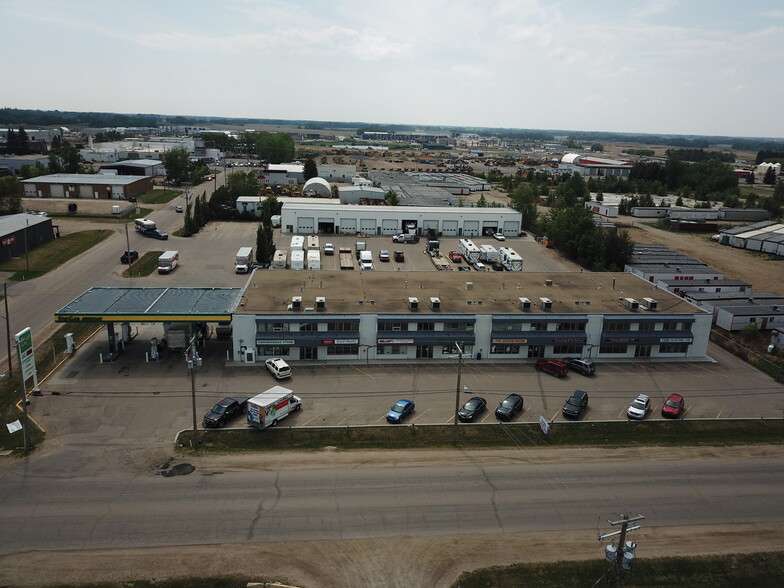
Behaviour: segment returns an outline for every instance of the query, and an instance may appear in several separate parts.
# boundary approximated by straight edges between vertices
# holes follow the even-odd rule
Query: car
[[[166,232],[158,229],[153,230],[145,232],[144,234],[157,239],[162,240],[168,240],[169,236]]]
[[[127,199],[129,203],[135,203],[137,202],[137,198],[135,197],[128,197]]]
[[[497,263],[491,263],[491,269],[492,267],[493,271],[504,271],[505,269],[503,265],[503,264],[495,262]]]
[[[471,397],[458,412],[458,418],[462,421],[472,422],[474,419],[486,409],[487,403],[485,399],[481,397]]]
[[[685,408],[685,400],[682,394],[676,393],[671,393],[663,405],[661,411],[662,416],[666,418],[678,418],[682,416]]]
[[[493,235],[494,239],[498,240],[499,241],[505,241],[505,236],[502,234],[504,233],[494,233]]]
[[[401,423],[403,419],[415,410],[415,404],[413,401],[405,399],[401,399],[391,407],[386,416],[386,420],[391,423]]]
[[[277,379],[283,379],[291,377],[291,367],[281,358],[270,358],[265,361],[265,365],[268,371]]]
[[[176,205],[175,208],[175,212],[179,213],[183,213],[183,207],[180,205]]]
[[[559,378],[567,375],[569,369],[566,363],[562,361],[554,359],[547,359],[541,358],[536,360],[535,367],[538,371],[543,371],[552,375],[557,378]]]
[[[462,263],[462,256],[459,251],[450,251],[447,257],[451,260],[450,261],[457,264]]]
[[[237,415],[244,413],[247,407],[248,396],[237,396],[235,397],[226,397],[214,405],[204,416],[203,421],[205,427],[214,427],[223,428],[228,421]]]
[[[562,410],[562,414],[566,417],[579,419],[587,408],[588,404],[589,396],[586,391],[576,390],[565,403]]]
[[[641,420],[644,419],[650,409],[650,397],[644,394],[639,394],[630,405],[627,411],[627,417],[633,419]]]
[[[477,271],[486,271],[487,269],[484,263],[480,262],[475,262],[474,265],[474,269]]]
[[[457,268],[458,271],[471,271],[471,270],[470,266],[464,266],[462,265]]]
[[[721,234],[715,234],[710,237],[710,238],[712,241],[719,242],[721,241]]]
[[[585,376],[589,376],[594,374],[596,370],[595,364],[592,360],[585,358],[576,358],[567,357],[563,361],[568,367],[570,369],[578,372]]]
[[[495,413],[496,418],[502,421],[509,421],[522,412],[524,402],[522,396],[515,394],[510,394],[502,401],[496,410]]]
[[[384,262],[389,262],[390,260],[390,255],[388,250],[380,250],[379,255],[379,261]]]
[[[405,256],[403,251],[394,251],[394,258],[395,262],[404,262],[405,260]]]
[[[333,256],[335,251],[334,246],[332,243],[326,243],[324,247],[324,255],[327,256]]]
[[[121,256],[120,260],[122,264],[130,264],[135,261],[138,260],[139,256],[138,252],[134,250],[128,251],[126,250]]]

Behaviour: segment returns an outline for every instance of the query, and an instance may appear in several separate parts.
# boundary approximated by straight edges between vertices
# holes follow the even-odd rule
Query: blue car
[[[400,423],[408,415],[414,411],[415,407],[414,401],[403,399],[394,404],[388,412],[386,416],[387,421],[391,423]]]

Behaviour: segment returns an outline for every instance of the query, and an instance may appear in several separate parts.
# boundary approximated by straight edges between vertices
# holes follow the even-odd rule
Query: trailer
[[[350,248],[340,248],[339,250],[340,270],[354,270],[354,258]]]
[[[315,235],[310,235],[306,237],[306,251],[312,251],[314,250],[319,251],[320,249],[319,237]]]
[[[523,258],[510,247],[501,247],[499,250],[500,262],[506,270],[518,272],[522,271],[523,267]]]
[[[251,269],[253,265],[253,247],[241,247],[237,252],[235,258],[235,273],[248,273]]]
[[[272,267],[275,269],[287,269],[287,250],[276,250],[274,254]]]
[[[290,249],[293,252],[299,250],[304,250],[304,245],[305,241],[304,236],[298,235],[291,236]]]
[[[275,386],[247,401],[247,423],[255,428],[262,429],[276,426],[279,421],[293,412],[300,410],[303,401],[289,389],[279,386]]]
[[[301,249],[297,250],[292,250],[291,255],[290,262],[292,270],[305,270],[305,252]]]
[[[312,270],[321,270],[321,257],[320,252],[317,248],[316,250],[307,250],[307,269]]]
[[[459,239],[459,250],[466,262],[472,264],[480,261],[481,252],[471,239]]]
[[[441,255],[436,251],[430,253],[431,260],[436,269],[440,271],[452,271],[453,269],[452,265],[449,260],[445,257]]]
[[[480,253],[480,261],[488,263],[497,263],[499,259],[499,253],[497,249],[492,245],[488,244],[479,245]]]
[[[158,259],[158,264],[157,269],[159,274],[168,274],[178,267],[178,251],[165,251]]]

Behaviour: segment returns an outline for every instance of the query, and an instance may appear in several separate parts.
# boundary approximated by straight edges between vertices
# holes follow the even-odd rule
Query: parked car
[[[386,416],[386,420],[391,423],[400,423],[405,417],[414,412],[415,404],[413,401],[405,399],[401,399],[391,407]]]
[[[495,413],[496,418],[503,421],[509,421],[522,412],[523,408],[523,397],[517,394],[509,394],[500,404],[496,410]]]
[[[568,367],[570,369],[578,372],[585,376],[589,376],[594,374],[596,370],[595,364],[592,360],[584,358],[565,358],[563,361]]]
[[[481,397],[473,397],[466,402],[464,406],[458,411],[458,418],[463,421],[472,422],[476,416],[482,413],[486,408],[487,404],[485,399]]]
[[[628,418],[640,420],[644,419],[650,409],[650,397],[644,394],[639,394],[630,405],[627,411]]]
[[[458,271],[469,271],[470,273],[471,269],[470,266],[464,266],[462,265],[457,268]]]
[[[384,262],[389,262],[390,260],[390,255],[388,250],[380,250],[379,255],[379,261]]]
[[[562,414],[566,417],[579,419],[587,408],[589,397],[587,391],[576,390],[566,402],[562,410]]]
[[[566,363],[562,361],[554,359],[547,359],[541,358],[536,360],[535,368],[540,371],[543,371],[552,375],[557,378],[565,376],[568,374],[568,367]]]
[[[484,263],[480,262],[475,262],[474,265],[474,269],[477,271],[485,271],[488,269],[487,268]]]
[[[175,212],[179,213],[183,213],[183,207],[180,205],[176,205],[175,208]]]
[[[503,264],[496,262],[497,263],[492,263],[491,266],[494,271],[504,271],[505,269],[503,265]]]
[[[168,240],[169,236],[166,232],[158,229],[146,232],[142,234],[161,240]]]
[[[122,264],[130,264],[135,261],[138,260],[139,256],[138,252],[134,250],[129,251],[125,251],[121,256],[120,260]]]
[[[404,253],[403,251],[395,251],[394,254],[394,260],[397,262],[404,262],[405,258]]]
[[[682,394],[676,393],[672,393],[667,399],[663,405],[661,411],[662,416],[666,418],[678,418],[682,416],[685,408],[685,400]]]
[[[247,406],[248,397],[244,396],[238,396],[234,397],[228,397],[223,399],[214,405],[209,412],[205,414],[203,421],[205,427],[217,427],[222,428],[232,418],[240,414],[244,414]]]
[[[270,358],[265,361],[265,365],[268,371],[277,379],[284,379],[291,376],[291,370],[289,365],[281,358]]]
[[[333,256],[334,254],[334,245],[331,243],[326,243],[324,247],[324,255],[327,256]]]
[[[503,233],[494,233],[493,236],[496,240],[501,241],[505,241],[505,235],[504,237]]]

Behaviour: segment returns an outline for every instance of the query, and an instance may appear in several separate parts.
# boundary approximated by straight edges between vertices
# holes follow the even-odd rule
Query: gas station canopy
[[[242,288],[175,288],[153,287],[132,288],[118,287],[93,287],[83,293],[55,313],[55,322],[86,322],[90,323],[135,322],[147,323],[160,322],[229,322],[240,301],[242,294]]]

